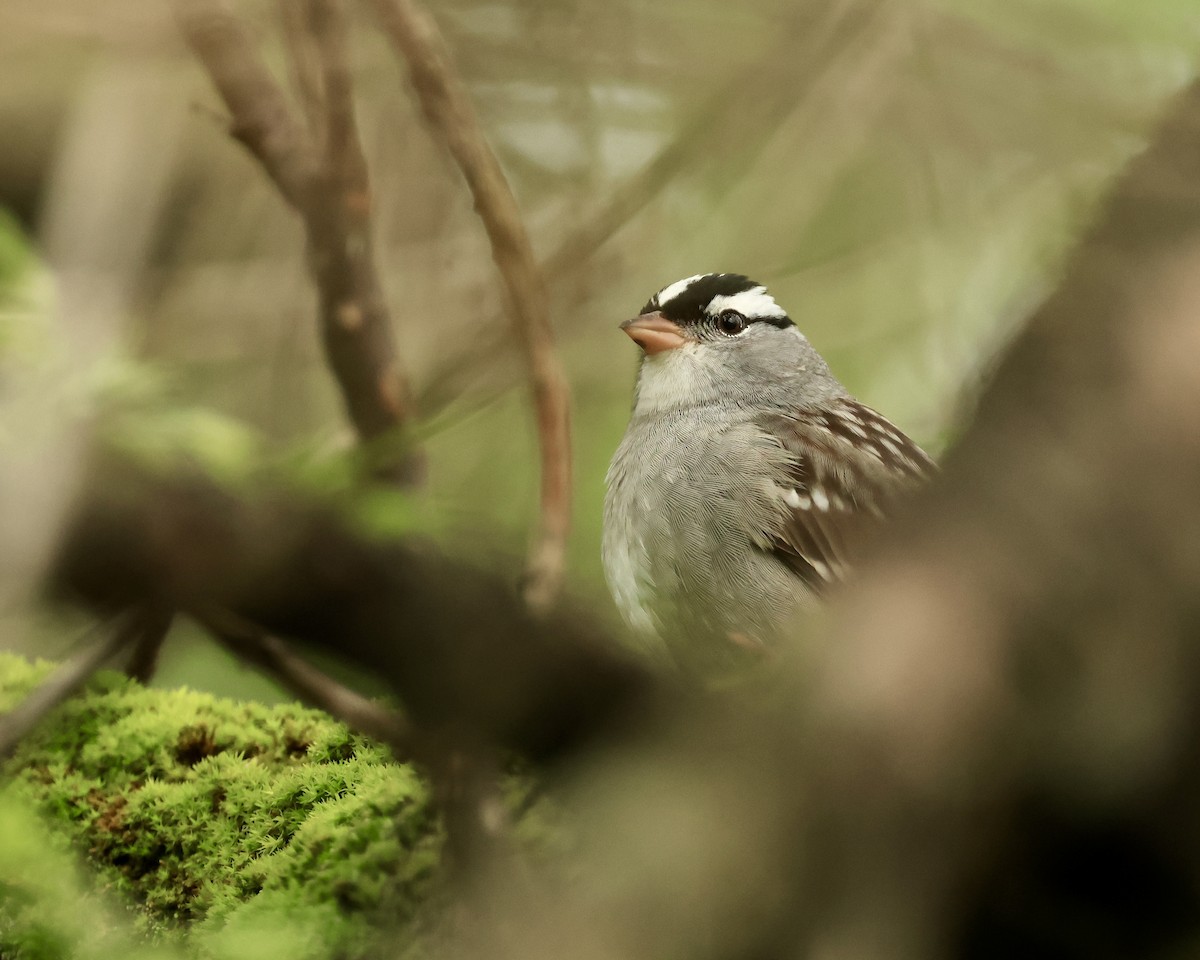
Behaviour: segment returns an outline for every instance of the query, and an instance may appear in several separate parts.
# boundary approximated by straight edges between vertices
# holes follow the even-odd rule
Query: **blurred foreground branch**
[[[564,608],[543,618],[533,617],[498,575],[473,569],[417,542],[391,542],[365,535],[337,513],[274,489],[251,494],[226,490],[199,476],[162,475],[117,459],[98,468],[69,531],[52,580],[60,593],[85,602],[101,613],[142,601],[191,615],[238,648],[257,632],[327,652],[371,670],[391,684],[416,732],[460,749],[512,748],[538,759],[578,748],[582,742],[604,734],[655,687],[646,674],[619,653],[591,619]],[[257,664],[279,653],[257,642],[239,653]],[[323,692],[301,691],[309,701],[328,707],[329,686]],[[282,678],[299,691],[295,671],[288,668]]]
[[[398,446],[397,431],[413,418],[412,398],[398,359],[388,311],[376,269],[370,225],[371,193],[355,122],[341,0],[314,0],[310,9],[321,84],[317,84],[306,65],[298,68],[304,79],[305,103],[322,138],[319,144],[295,118],[285,96],[259,54],[244,24],[215,0],[175,0],[178,19],[186,39],[210,77],[232,117],[231,132],[259,162],[286,202],[301,215],[306,232],[310,268],[318,290],[320,321],[326,356],[359,439],[371,443],[367,452],[375,474],[406,483],[417,482],[423,470],[418,454]],[[311,101],[320,86],[321,110]]]
[[[540,528],[530,555],[526,575],[525,596],[532,609],[545,612],[561,590],[571,506],[570,387],[554,346],[546,288],[521,216],[519,206],[496,157],[483,132],[467,92],[454,67],[447,46],[432,16],[413,0],[373,0],[377,15],[388,37],[409,66],[411,83],[430,127],[452,155],[464,175],[491,243],[492,254],[504,282],[512,325],[522,345],[533,392],[541,454],[541,495]]]
[[[394,757],[401,762],[414,758],[412,732],[399,714],[375,703],[332,679],[297,656],[280,640],[264,633],[224,609],[197,610],[195,614],[200,624],[227,649],[244,662],[256,665],[305,703],[320,708],[358,732],[378,740],[390,748]]]
[[[25,737],[29,735],[46,716],[81,689],[97,670],[120,651],[137,642],[149,628],[143,612],[125,611],[117,616],[96,626],[91,633],[108,634],[96,642],[88,642],[90,637],[84,639],[84,644],[74,656],[56,669],[47,680],[13,710],[0,716],[0,760],[9,758]]]
[[[1200,792],[1200,513],[1200,365],[1200,84],[1178,96],[1150,148],[1130,165],[1059,283],[1000,364],[968,436],[945,464],[945,479],[907,523],[898,526],[844,609],[820,672],[820,732],[843,749],[820,757],[827,855],[842,864],[841,883],[824,886],[813,940],[824,945],[856,943],[862,957],[930,957],[975,949],[1004,937],[1014,954],[1153,956],[1200,921],[1200,844],[1194,824]],[[1132,892],[1114,909],[1103,891],[1110,885]],[[1069,909],[1087,928],[1072,939],[1065,917]],[[969,882],[979,893],[964,905],[959,892]],[[864,774],[877,786],[852,795]],[[1045,914],[1057,892],[1062,915]],[[869,887],[875,909],[861,909]]]

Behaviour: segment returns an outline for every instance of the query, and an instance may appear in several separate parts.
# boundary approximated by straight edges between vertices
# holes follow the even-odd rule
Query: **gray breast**
[[[609,470],[603,560],[610,587],[623,615],[636,630],[663,638],[683,660],[737,653],[733,636],[766,643],[805,593],[797,580],[769,551],[770,537],[783,523],[782,489],[791,460],[779,444],[740,417],[738,408],[714,405],[632,420]]]

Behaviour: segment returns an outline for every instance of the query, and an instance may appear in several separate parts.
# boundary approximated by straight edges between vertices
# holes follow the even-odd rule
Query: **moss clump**
[[[276,707],[234,702],[191,691],[154,691],[112,673],[98,676],[86,694],[66,704],[25,744],[7,768],[16,794],[42,813],[47,825],[85,855],[106,886],[137,907],[138,925],[160,940],[181,933],[201,956],[244,956],[248,937],[258,942],[257,956],[281,955],[298,960],[363,955],[380,923],[410,927],[434,886],[442,839],[426,786],[410,767],[390,762],[383,750],[318,712],[293,705]],[[0,654],[0,712],[9,709],[53,667]],[[7,923],[0,931],[0,956],[70,956],[50,943],[39,953],[16,953]],[[0,904],[11,905],[25,896],[18,878],[0,877]]]

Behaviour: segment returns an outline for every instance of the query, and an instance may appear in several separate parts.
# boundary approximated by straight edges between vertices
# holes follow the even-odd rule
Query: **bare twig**
[[[192,614],[215,638],[243,661],[258,667],[303,701],[323,710],[355,730],[388,745],[397,760],[413,758],[414,735],[407,722],[399,713],[376,704],[330,677],[297,655],[281,640],[257,628],[232,612],[221,609],[210,609]]]
[[[84,640],[78,653],[60,666],[13,710],[0,718],[0,759],[8,758],[45,717],[79,690],[102,665],[119,651],[134,642],[145,633],[147,624],[141,612],[129,612],[117,618],[114,627],[112,620],[93,629]],[[107,627],[112,628],[103,642],[91,642],[91,634]]]
[[[319,163],[304,131],[294,120],[285,96],[259,55],[246,28],[216,0],[177,0],[177,12],[186,40],[208,73],[231,115],[230,132],[258,161],[289,204],[302,213],[307,206],[314,186],[320,179]]]
[[[534,257],[516,199],[481,128],[468,95],[454,67],[444,39],[431,15],[412,0],[374,0],[375,9],[387,35],[409,66],[411,81],[428,123],[458,164],[472,193],[491,244],[493,256],[505,284],[508,311],[523,348],[533,391],[541,449],[541,526],[529,556],[525,595],[531,609],[545,611],[557,595],[563,574],[570,519],[571,469],[569,386],[555,349],[544,279]]]
[[[176,0],[177,16],[186,39],[213,82],[232,117],[232,133],[259,162],[287,202],[303,217],[312,273],[317,287],[325,353],[360,441],[370,442],[374,473],[401,482],[417,482],[423,469],[417,455],[397,448],[394,433],[412,418],[412,402],[408,385],[401,372],[388,313],[375,265],[369,225],[371,199],[354,120],[340,0],[314,0],[310,13],[320,25],[317,47],[324,86],[325,153],[318,149],[303,126],[294,119],[283,92],[261,58],[244,25],[217,0]],[[306,100],[317,94],[310,78],[301,93]]]
[[[698,104],[668,144],[648,164],[615,189],[595,214],[570,231],[542,262],[542,272],[558,289],[567,289],[592,262],[597,251],[666,188],[690,168],[736,163],[743,168],[750,164],[768,142],[771,132],[798,109],[794,99],[777,95],[781,87],[804,91],[825,83],[863,55],[856,44],[866,35],[877,47],[894,46],[897,30],[886,5],[867,4],[854,0],[831,0],[822,4],[801,4],[787,24],[781,24],[779,41],[767,49],[758,61]],[[497,357],[506,353],[506,341],[490,319],[469,349],[440,359],[417,399],[425,416],[435,416],[471,385],[478,385],[486,371],[496,375]],[[876,111],[865,111],[855,117],[864,127],[873,122]],[[713,143],[737,145],[730,155],[713,150]],[[710,177],[736,184],[736,175],[716,177]]]

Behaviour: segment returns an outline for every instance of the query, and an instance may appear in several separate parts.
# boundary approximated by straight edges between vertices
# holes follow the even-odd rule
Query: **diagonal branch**
[[[99,629],[109,628],[110,632],[104,640],[97,642],[88,642],[91,638],[85,638],[82,648],[75,656],[61,665],[14,709],[0,717],[0,759],[7,759],[47,715],[81,689],[101,666],[122,649],[138,641],[148,629],[153,630],[153,618],[149,621],[143,612],[127,612],[116,619],[114,627],[111,622],[100,625]]]
[[[418,456],[397,446],[394,433],[413,418],[413,404],[406,379],[402,375],[388,313],[375,264],[370,227],[371,195],[354,118],[341,0],[313,0],[309,20],[320,25],[316,46],[325,101],[313,105],[316,88],[310,77],[305,83],[306,107],[315,113],[322,106],[326,149],[322,151],[293,116],[284,93],[267,68],[244,25],[217,0],[176,0],[177,17],[187,42],[207,72],[232,117],[231,132],[258,161],[288,204],[301,215],[306,233],[310,269],[318,291],[320,322],[327,358],[360,441],[370,445],[370,462],[374,474],[399,482],[414,483],[422,473]]]
[[[297,655],[281,640],[256,628],[232,612],[217,608],[193,612],[194,617],[214,637],[241,660],[257,667],[305,702],[323,710],[359,732],[388,745],[397,760],[412,759],[414,752],[414,733],[399,713],[376,704],[330,677]]]
[[[387,35],[409,66],[411,83],[430,127],[447,148],[464,175],[489,238],[494,259],[506,286],[508,312],[523,348],[533,390],[541,452],[541,527],[529,557],[525,595],[532,609],[545,610],[558,594],[565,562],[565,546],[570,524],[571,468],[569,385],[555,349],[546,289],[514,195],[481,128],[468,95],[454,67],[447,46],[432,16],[411,0],[373,0],[376,12]]]
[[[178,0],[177,13],[187,42],[204,67],[231,115],[230,133],[253,155],[290,205],[303,213],[310,194],[320,175],[318,160],[303,129],[295,122],[285,96],[261,58],[245,26],[214,0]]]

